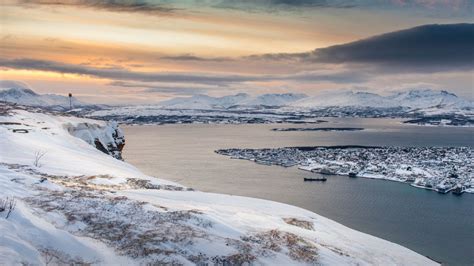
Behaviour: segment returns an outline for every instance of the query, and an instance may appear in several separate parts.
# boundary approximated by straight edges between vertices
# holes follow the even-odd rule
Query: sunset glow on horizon
[[[283,1],[243,1],[239,4],[229,1],[189,1],[172,3],[167,1],[13,1],[3,1],[1,14],[0,79],[23,81],[40,93],[66,93],[70,91],[89,101],[104,103],[144,102],[151,103],[179,95],[194,95],[193,91],[215,95],[225,95],[243,92],[254,94],[273,92],[292,92],[314,94],[322,90],[357,88],[367,90],[395,90],[401,85],[424,83],[435,88],[448,89],[472,99],[473,71],[463,63],[454,62],[450,65],[420,71],[417,64],[403,62],[380,65],[380,61],[320,60],[321,56],[317,49],[345,44],[383,34],[431,24],[473,23],[473,5],[471,1],[376,1],[355,1],[350,5],[340,1],[298,1],[294,3]],[[149,92],[150,87],[169,89]],[[466,36],[469,43],[473,36]]]

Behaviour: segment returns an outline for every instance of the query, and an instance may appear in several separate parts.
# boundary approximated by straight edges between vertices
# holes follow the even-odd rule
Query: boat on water
[[[306,178],[305,176],[304,181],[327,181],[327,178],[325,177],[312,177]]]
[[[348,176],[352,178],[356,178],[357,177],[357,173],[353,172],[349,172]]]

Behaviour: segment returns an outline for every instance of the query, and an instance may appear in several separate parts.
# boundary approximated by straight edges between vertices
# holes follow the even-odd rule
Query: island
[[[360,177],[409,183],[412,186],[436,191],[444,194],[452,191],[454,195],[459,195],[465,192],[474,193],[474,149],[470,147],[387,147],[365,146],[318,146],[316,147],[292,147],[269,149],[225,149],[217,150],[216,153],[236,159],[243,159],[266,165],[276,165],[286,167],[298,166],[299,169],[316,173],[328,175],[342,175],[352,177]]]

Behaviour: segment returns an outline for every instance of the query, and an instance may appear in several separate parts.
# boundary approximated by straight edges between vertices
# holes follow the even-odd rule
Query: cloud
[[[180,9],[161,3],[152,1],[134,0],[61,0],[20,0],[19,3],[28,6],[32,5],[55,6],[69,6],[82,7],[96,9],[105,10],[113,12],[119,12],[140,13],[150,15],[162,15],[171,14],[175,12]]]
[[[414,70],[422,72],[469,69],[474,68],[474,24],[464,24],[426,25],[376,36],[345,44],[318,49],[307,53],[255,55],[246,58],[250,59],[273,60],[292,60],[317,63],[344,64],[365,64],[384,67],[386,69],[409,72]]]
[[[54,6],[71,6],[104,10],[115,12],[122,12],[139,13],[149,15],[168,15],[177,13],[184,10],[192,11],[211,8],[236,10],[253,13],[259,12],[298,11],[305,11],[309,10],[330,8],[335,9],[362,9],[383,11],[388,10],[400,10],[404,12],[415,12],[420,10],[427,14],[444,17],[451,17],[460,15],[471,18],[474,7],[472,0],[381,0],[377,1],[371,0],[265,0],[192,0],[180,1],[158,0],[10,0],[28,7],[33,5]]]
[[[210,58],[196,56],[192,54],[182,54],[184,55],[170,56],[166,56],[160,57],[160,59],[176,61],[199,61],[216,62],[233,61],[233,59],[232,58],[224,57],[208,57]]]
[[[225,82],[242,82],[253,78],[237,75],[196,74],[189,73],[159,72],[161,73],[147,72],[136,72],[125,69],[109,68],[98,68],[90,66],[69,64],[53,61],[23,58],[21,59],[14,59],[10,60],[6,59],[0,59],[0,66],[7,68],[17,69],[32,70],[47,71],[65,74],[70,74],[85,75],[100,78],[119,80],[130,80],[146,82],[193,82],[202,83]]]
[[[347,62],[364,63],[374,63],[404,65],[425,65],[440,64],[454,66],[466,66],[473,67],[474,57],[474,24],[449,24],[447,25],[427,25],[385,34],[354,42],[346,44],[315,50],[313,54],[315,60],[328,63],[343,63]]]
[[[344,0],[245,0],[241,1],[229,0],[209,0],[207,1],[201,1],[213,7],[219,8],[240,10],[250,12],[257,12],[262,11],[266,12],[283,11],[305,11],[309,10],[330,8],[335,9],[358,9],[367,10],[390,11],[397,10],[405,12],[414,12],[421,11],[425,14],[429,14],[437,16],[448,17],[459,16],[468,17],[472,17],[473,5],[473,0],[381,0],[377,1],[371,0],[354,0],[350,1]]]
[[[413,7],[420,7],[428,9],[434,9],[438,8],[458,10],[463,9],[467,9],[466,11],[472,10],[473,6],[472,0],[448,0],[450,1],[444,0],[392,0],[391,3],[395,6],[412,8]]]
[[[99,68],[83,65],[68,64],[54,61],[40,60],[24,58],[20,59],[0,59],[0,67],[11,69],[33,70],[54,72],[64,74],[72,74],[83,75],[100,78],[125,81],[155,82],[176,83],[193,83],[217,85],[224,85],[228,83],[256,82],[277,81],[317,82],[320,81],[326,81],[338,83],[361,82],[366,80],[367,76],[358,72],[342,70],[329,70],[313,71],[290,74],[269,74],[253,75],[231,74],[203,73],[167,72],[138,72],[125,69],[109,68]]]
[[[257,8],[258,9],[270,10],[294,8],[306,8],[310,7],[321,8],[353,8],[365,2],[362,0],[351,1],[351,2],[340,0],[330,0],[332,1],[324,0],[245,0],[241,1],[227,0],[221,0],[219,1],[209,1],[213,7],[233,9],[250,10]]]
[[[191,86],[187,85],[183,86],[182,85],[176,86],[177,85],[168,86],[160,84],[147,84],[132,82],[114,81],[107,84],[114,86],[128,88],[135,88],[146,89],[142,92],[151,93],[162,93],[178,95],[190,95],[203,94],[211,90],[219,88],[215,86],[195,86],[197,85]]]

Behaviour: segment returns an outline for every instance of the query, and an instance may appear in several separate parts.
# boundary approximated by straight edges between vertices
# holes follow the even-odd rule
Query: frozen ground
[[[132,166],[96,149],[90,142],[96,139],[105,142],[113,142],[108,136],[113,125],[93,120],[58,116],[15,109],[3,106],[0,111],[0,200],[16,201],[16,207],[7,219],[5,210],[0,213],[0,264],[11,265],[29,264],[40,265],[86,264],[109,265],[130,265],[167,263],[186,264],[239,264],[243,263],[273,265],[319,264],[326,265],[429,265],[435,263],[427,258],[401,246],[351,229],[313,213],[296,207],[264,200],[194,191],[175,183],[147,176]]]

